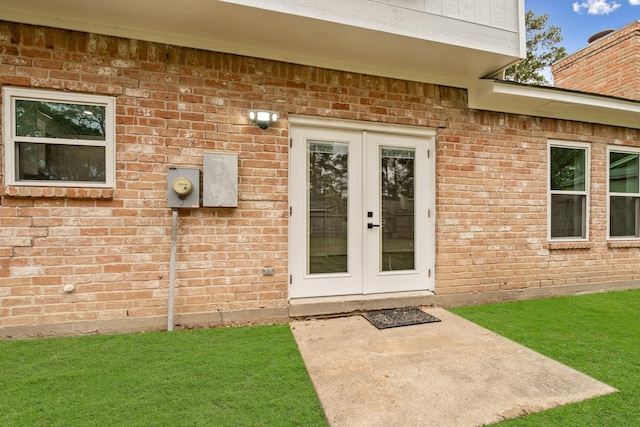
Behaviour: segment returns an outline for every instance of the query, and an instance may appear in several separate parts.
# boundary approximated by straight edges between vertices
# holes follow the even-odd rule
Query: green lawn
[[[10,426],[327,426],[324,416],[288,325],[267,326],[82,337],[0,342],[0,426]]]
[[[0,342],[0,426],[327,426],[323,413],[288,326],[269,326],[182,331]],[[452,311],[619,389],[618,393],[503,422],[510,426],[640,426],[640,290],[460,308]]]
[[[617,393],[499,423],[506,426],[616,426],[640,426],[640,290],[633,290],[581,296],[458,308],[451,311],[511,339],[576,369],[618,389]]]

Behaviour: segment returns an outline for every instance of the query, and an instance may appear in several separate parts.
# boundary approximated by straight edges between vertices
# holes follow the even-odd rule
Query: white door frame
[[[362,258],[362,254],[367,252],[367,234],[365,217],[360,219],[363,212],[356,212],[349,208],[349,215],[357,226],[350,234],[349,250],[356,250],[350,260],[349,273],[333,275],[306,275],[306,252],[300,250],[300,239],[304,239],[306,235],[305,209],[299,199],[307,184],[299,178],[305,175],[306,164],[294,159],[291,152],[302,147],[292,147],[290,154],[289,181],[289,196],[292,215],[289,222],[289,267],[290,277],[289,298],[295,298],[336,295],[353,295],[394,291],[383,286],[391,280],[403,280],[402,275],[409,277],[412,273],[400,272],[396,275],[384,272],[381,276],[394,276],[385,278],[377,284],[367,285],[371,261]],[[421,281],[404,290],[435,290],[435,129],[406,126],[300,116],[289,116],[290,135],[294,144],[293,137],[296,128],[311,127],[326,131],[329,137],[337,137],[341,140],[341,135],[362,135],[362,152],[355,151],[349,157],[355,161],[366,163],[366,153],[367,133],[378,134],[384,141],[387,135],[420,137],[420,156],[428,155],[416,166],[424,171],[424,177],[416,181],[416,193],[421,195],[419,203],[423,205],[423,218],[416,218],[416,243],[424,246],[417,253],[420,257],[416,265],[421,274]],[[356,178],[349,198],[355,197],[361,201],[351,204],[362,210],[366,196],[362,187],[362,178]],[[366,174],[361,165],[354,165],[350,170],[363,176]],[[354,281],[360,283],[359,288],[353,286]]]

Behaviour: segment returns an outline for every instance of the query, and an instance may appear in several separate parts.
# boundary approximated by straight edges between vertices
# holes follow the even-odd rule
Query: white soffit
[[[485,79],[480,79],[475,86],[469,88],[469,107],[475,109],[568,120],[640,129],[640,102],[582,92],[571,91],[550,87],[532,86],[508,82]]]
[[[277,11],[280,3],[296,6],[295,1],[284,2],[246,1],[247,4],[263,4],[262,8],[222,1],[206,0],[111,0],[107,2],[70,0],[0,0],[0,19],[9,21],[95,33],[248,56],[373,75],[460,87],[467,87],[469,83],[488,75],[518,60],[521,38],[517,31],[483,26],[454,19],[432,16],[422,37],[435,36],[447,29],[448,37],[435,38],[431,41],[402,34],[370,29]],[[319,1],[318,8],[326,7]]]

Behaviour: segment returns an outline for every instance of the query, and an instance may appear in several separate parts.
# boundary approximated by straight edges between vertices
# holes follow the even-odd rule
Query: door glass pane
[[[380,271],[415,270],[415,248],[414,244],[415,234],[415,183],[414,179],[415,165],[415,149],[380,147],[381,210],[380,214],[381,222],[381,240]]]
[[[553,194],[551,197],[551,238],[585,237],[586,223],[585,211],[586,201],[586,197],[582,195],[562,194]]]
[[[344,273],[348,270],[348,144],[339,142],[309,141],[307,145],[308,164],[307,193],[308,201],[307,224],[307,274]]]
[[[612,196],[610,199],[610,233],[611,237],[638,237],[638,199],[633,197],[616,197]]]
[[[621,153],[611,152],[609,165],[610,169],[609,176],[609,186],[610,192],[627,193],[637,193],[639,189],[638,183],[639,157],[637,153]]]

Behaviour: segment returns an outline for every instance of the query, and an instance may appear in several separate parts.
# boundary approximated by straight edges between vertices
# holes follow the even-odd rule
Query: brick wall
[[[239,155],[239,208],[180,210],[175,308],[177,323],[189,326],[286,320],[288,301],[288,114],[300,114],[438,128],[436,161],[437,191],[436,290],[441,295],[638,280],[638,247],[612,247],[606,243],[606,144],[640,145],[639,131],[555,120],[469,110],[464,90],[97,35],[0,22],[0,81],[2,85],[35,87],[114,96],[117,100],[116,190],[88,190],[2,187],[0,211],[0,329],[2,337],[154,329],[166,327],[171,223],[171,211],[166,206],[166,173],[169,166],[201,167],[203,151],[233,152]],[[547,138],[592,142],[591,240],[588,244],[568,245],[546,243],[546,160]],[[249,122],[246,111],[257,108],[278,112],[283,118],[264,131]],[[275,276],[263,276],[263,267],[274,267]],[[75,285],[72,293],[63,292],[64,285]]]
[[[636,100],[640,100],[640,21],[635,21],[619,30],[593,42],[583,49],[559,61],[552,66],[552,70],[555,87],[595,93]]]
[[[607,242],[607,145],[627,145],[640,146],[640,131],[556,120],[473,111],[466,120],[448,122],[447,128],[439,131],[438,154],[437,290],[439,295],[541,288],[557,288],[569,285],[584,285],[639,280],[640,272],[637,262],[640,242]],[[549,139],[589,142],[591,147],[590,241],[583,243],[547,242],[547,145]],[[514,299],[514,293],[505,292],[501,298]],[[558,291],[550,290],[539,294],[551,295]]]

